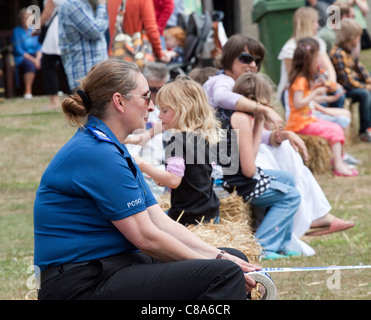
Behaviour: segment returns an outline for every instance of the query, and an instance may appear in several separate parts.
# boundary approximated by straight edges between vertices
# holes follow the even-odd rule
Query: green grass
[[[75,129],[67,126],[61,112],[45,111],[44,107],[47,103],[47,97],[38,97],[29,102],[22,99],[9,99],[0,105],[0,134],[2,142],[0,146],[0,237],[0,279],[1,283],[0,290],[0,299],[25,299],[30,290],[27,286],[27,280],[31,275],[28,269],[33,263],[33,205],[35,193],[44,170],[56,152],[74,133]],[[36,297],[32,293],[30,297]]]
[[[33,261],[33,201],[42,173],[54,155],[77,130],[67,125],[61,112],[43,110],[47,102],[47,97],[37,97],[30,101],[19,99],[9,99],[0,105],[0,194],[0,299],[5,300],[35,298],[35,292],[26,287],[31,275],[29,268]],[[361,175],[355,178],[345,178],[328,176],[318,176],[317,178],[332,206],[331,213],[340,218],[354,220],[357,226],[347,231],[320,237],[303,238],[316,252],[315,256],[294,258],[277,261],[261,261],[262,267],[291,267],[371,264],[371,239],[370,235],[371,219],[371,165],[370,158],[371,144],[358,143],[349,147],[346,151],[363,161],[359,168]],[[320,272],[292,273],[288,274],[278,273],[271,275],[278,289],[278,299],[319,300],[355,299],[360,300],[369,300],[371,296],[370,268],[363,270],[345,270],[340,273],[340,289],[331,287],[332,273]],[[366,51],[366,64],[371,71],[371,53]]]

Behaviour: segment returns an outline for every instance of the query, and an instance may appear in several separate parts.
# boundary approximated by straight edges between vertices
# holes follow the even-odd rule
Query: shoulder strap
[[[97,139],[103,141],[108,142],[114,144],[115,144],[106,134],[99,130],[91,126],[87,125],[84,126],[91,131]]]
[[[119,8],[120,11],[124,13],[125,12],[126,4],[126,0],[123,0]]]
[[[136,168],[131,158],[132,157],[126,157],[124,154],[123,150],[103,132],[91,126],[87,125],[85,125],[85,128],[89,129],[94,135],[98,140],[110,143],[116,146],[116,147],[125,159],[127,162],[130,169],[131,170],[134,177],[135,178],[136,178],[137,172]]]
[[[126,0],[123,0],[119,7],[118,6],[118,11],[116,17],[115,28],[117,33],[123,33],[124,31],[124,26],[123,24],[124,20],[124,16],[126,5]]]
[[[46,26],[50,26],[55,17],[57,16],[58,12],[59,11],[56,11],[49,21],[48,25]]]

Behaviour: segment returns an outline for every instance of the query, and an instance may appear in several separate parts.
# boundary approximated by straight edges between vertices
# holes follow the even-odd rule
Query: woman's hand
[[[41,68],[41,57],[39,58],[40,57],[36,57],[33,62],[35,65],[36,69],[40,70]]]
[[[283,126],[283,120],[278,113],[271,108],[272,107],[264,106],[260,105],[259,107],[263,113],[267,122],[273,125],[274,129],[278,132],[279,132],[282,130]]]
[[[41,53],[38,52],[35,58],[34,56],[27,53],[24,54],[24,58],[28,59],[29,60],[35,65],[36,69],[41,69],[41,57],[42,57]]]
[[[252,289],[256,287],[256,282],[250,277],[249,277],[247,273],[250,272],[257,271],[261,270],[261,267],[249,263],[244,260],[237,257],[233,255],[226,253],[224,253],[222,257],[224,259],[230,260],[234,262],[239,265],[245,274],[244,276],[245,278],[246,292],[249,293]]]

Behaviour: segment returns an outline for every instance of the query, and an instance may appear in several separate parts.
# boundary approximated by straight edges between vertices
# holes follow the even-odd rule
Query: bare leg
[[[24,94],[32,94],[32,87],[35,77],[35,73],[31,72],[26,72],[28,73],[25,73],[23,77],[24,77],[25,90]]]
[[[334,143],[331,147],[333,153],[334,159],[334,169],[338,172],[342,174],[351,175],[352,173],[351,169],[342,161],[342,146],[340,142],[336,142],[338,143]]]
[[[51,95],[50,97],[50,101],[48,107],[50,109],[59,109],[61,105],[60,99],[58,95],[59,94],[54,94],[56,95]]]

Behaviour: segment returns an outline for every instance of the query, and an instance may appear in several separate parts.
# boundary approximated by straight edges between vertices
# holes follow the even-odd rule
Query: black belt
[[[58,275],[62,273],[77,267],[89,264],[89,260],[88,262],[74,263],[68,263],[49,268],[41,272],[41,284]]]

